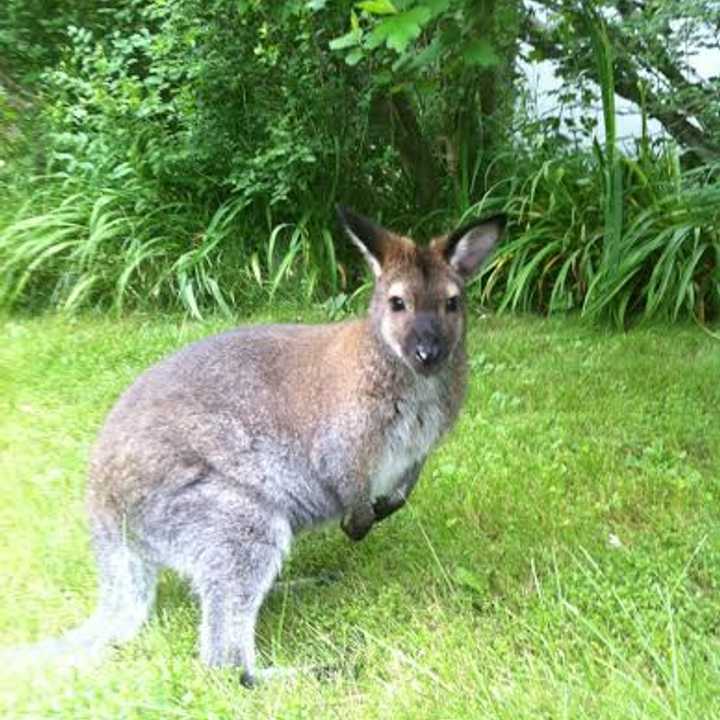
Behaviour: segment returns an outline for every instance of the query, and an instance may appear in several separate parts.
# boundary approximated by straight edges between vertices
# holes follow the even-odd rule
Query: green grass
[[[471,334],[472,386],[461,422],[427,466],[410,506],[377,528],[362,544],[352,545],[335,527],[298,539],[285,575],[292,578],[331,569],[344,573],[337,584],[272,597],[262,610],[258,647],[264,663],[333,665],[339,672],[323,681],[307,676],[246,692],[231,672],[207,672],[196,659],[197,608],[182,582],[169,575],[163,579],[156,616],[139,638],[91,670],[14,672],[8,663],[0,674],[0,717],[15,718],[409,718],[608,718],[720,718],[720,346],[697,327],[643,326],[626,335],[594,330],[572,320],[475,317]],[[4,320],[0,329],[0,646],[23,642],[57,633],[86,617],[93,605],[95,585],[82,502],[86,454],[103,417],[120,391],[148,364],[186,342],[227,326],[227,321],[188,322],[178,318],[137,316],[122,320],[53,317]],[[293,310],[280,310],[274,318],[292,319]]]

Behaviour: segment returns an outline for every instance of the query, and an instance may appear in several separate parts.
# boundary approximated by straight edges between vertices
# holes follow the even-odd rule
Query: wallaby
[[[276,578],[295,533],[335,519],[350,538],[360,541],[376,523],[402,507],[416,483],[427,454],[456,419],[466,390],[465,311],[464,286],[496,243],[504,226],[501,216],[467,225],[422,247],[347,209],[337,208],[341,223],[368,263],[376,279],[368,318],[325,325],[278,325],[244,327],[196,342],[150,368],[123,394],[107,418],[91,457],[87,504],[99,579],[99,606],[86,624],[43,646],[56,654],[87,654],[134,637],[152,610],[158,569],[169,568],[189,579],[201,605],[200,656],[208,666],[237,666],[245,685],[272,671],[256,671],[254,634],[258,610]]]

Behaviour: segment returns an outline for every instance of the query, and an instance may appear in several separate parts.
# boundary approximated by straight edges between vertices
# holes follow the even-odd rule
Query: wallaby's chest
[[[407,470],[418,462],[422,462],[443,433],[447,430],[451,422],[450,412],[442,395],[442,384],[434,378],[425,382],[413,392],[394,400],[389,422],[379,433],[379,447],[370,477],[370,493],[372,498],[389,495],[397,488]]]

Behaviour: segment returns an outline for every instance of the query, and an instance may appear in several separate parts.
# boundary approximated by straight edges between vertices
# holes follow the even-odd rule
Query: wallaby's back
[[[372,377],[364,366],[360,348],[364,341],[365,321],[331,325],[278,325],[241,328],[194,343],[149,369],[125,392],[109,415],[93,452],[88,499],[91,512],[98,508],[117,515],[136,512],[148,502],[160,502],[187,487],[198,486],[211,472],[257,496],[264,492],[276,510],[288,515],[294,528],[339,516],[354,491],[340,469],[357,443],[368,418],[357,407],[366,391],[380,399],[385,388],[371,388]],[[334,456],[318,456],[319,447],[336,443]],[[334,478],[327,477],[335,469],[340,473]]]

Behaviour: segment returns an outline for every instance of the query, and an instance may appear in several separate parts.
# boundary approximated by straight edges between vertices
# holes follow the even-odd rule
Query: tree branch
[[[716,130],[716,125],[708,115],[702,112],[706,103],[714,101],[717,90],[703,80],[692,82],[674,60],[663,42],[659,42],[656,35],[648,34],[639,38],[623,32],[620,26],[608,24],[608,30],[615,48],[622,48],[625,55],[630,54],[635,57],[646,71],[663,76],[676,94],[682,94],[686,97],[695,99],[694,105],[685,107],[688,114],[701,115],[700,123]],[[635,6],[623,1],[617,3],[617,9],[625,22],[630,22],[634,12],[645,13],[647,9],[642,2]],[[693,71],[688,65],[686,70]]]
[[[647,89],[642,94],[641,89],[644,81],[635,68],[627,61],[618,61],[615,65],[615,92],[622,97],[644,107],[649,116],[659,121],[663,126],[678,142],[705,162],[720,159],[720,146],[708,138],[706,133],[689,120],[688,114],[675,107],[668,107],[659,96]],[[532,15],[527,14],[522,29],[523,39],[546,57],[550,59],[562,60],[567,58],[567,52],[553,31],[541,25]],[[587,73],[594,81],[600,82],[596,69],[593,65],[586,68]]]

